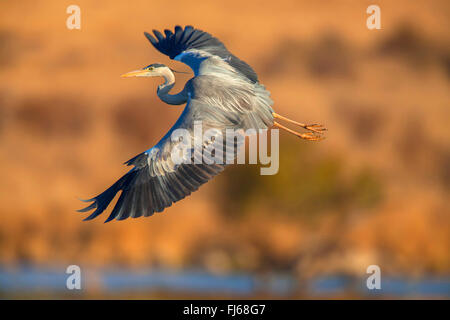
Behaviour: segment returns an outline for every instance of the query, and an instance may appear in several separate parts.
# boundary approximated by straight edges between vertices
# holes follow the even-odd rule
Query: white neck
[[[175,84],[175,77],[172,71],[168,68],[161,68],[160,75],[165,79],[164,83],[158,86],[157,94],[160,99],[164,102],[168,104],[175,105],[179,105],[185,103],[187,100],[187,96],[184,90],[177,94],[168,94]]]

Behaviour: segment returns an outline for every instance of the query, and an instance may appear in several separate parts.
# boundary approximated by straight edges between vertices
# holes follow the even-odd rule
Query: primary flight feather
[[[257,75],[251,67],[228,51],[222,42],[208,33],[189,26],[183,28],[176,26],[174,32],[164,29],[164,35],[154,29],[154,36],[144,33],[147,38],[155,48],[172,59],[180,61],[188,65],[194,71],[194,77],[187,81],[182,91],[176,94],[169,94],[175,83],[175,77],[171,69],[163,64],[155,63],[141,69],[124,74],[123,77],[163,77],[164,83],[158,86],[157,95],[163,101],[172,105],[186,104],[182,114],[166,135],[153,147],[127,161],[127,165],[133,167],[128,172],[104,192],[93,198],[82,201],[93,202],[79,212],[94,210],[85,220],[90,220],[101,214],[109,205],[117,193],[122,192],[106,222],[114,219],[121,220],[131,217],[150,216],[155,212],[160,212],[190,194],[212,178],[224,170],[226,163],[208,163],[202,160],[201,153],[208,148],[211,141],[201,141],[200,151],[194,149],[189,153],[191,158],[182,163],[175,163],[170,154],[181,142],[170,137],[178,129],[184,129],[193,132],[195,123],[201,122],[203,130],[215,129],[218,135],[224,136],[227,129],[244,131],[248,129],[266,129],[273,126],[286,130],[306,140],[320,140],[324,127],[316,125],[304,125],[276,114],[272,108],[273,102],[270,98],[270,94],[258,80]],[[275,118],[290,122],[307,129],[310,133],[299,133],[287,128],[276,122]],[[233,140],[233,155],[240,146]]]

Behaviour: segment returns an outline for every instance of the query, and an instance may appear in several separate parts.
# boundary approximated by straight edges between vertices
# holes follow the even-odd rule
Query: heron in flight
[[[160,212],[195,191],[202,185],[224,170],[225,164],[193,161],[189,163],[174,163],[170,155],[176,142],[170,136],[177,128],[193,131],[194,121],[202,121],[202,126],[219,129],[219,133],[227,129],[267,129],[272,127],[279,128],[306,140],[320,140],[325,129],[322,125],[306,125],[292,120],[275,113],[272,107],[273,101],[269,98],[270,94],[258,80],[257,75],[251,67],[228,51],[222,42],[208,33],[190,26],[182,27],[176,26],[173,32],[165,29],[163,34],[153,29],[154,36],[144,32],[145,36],[155,48],[172,59],[185,63],[193,70],[194,76],[185,85],[183,90],[176,94],[169,93],[175,84],[175,77],[172,69],[163,64],[155,63],[138,70],[126,73],[121,77],[162,77],[164,81],[157,89],[157,95],[164,102],[171,105],[186,105],[180,117],[166,135],[153,147],[125,162],[131,169],[108,189],[94,198],[82,201],[93,202],[79,212],[85,212],[95,209],[85,220],[90,220],[98,216],[106,209],[117,193],[122,192],[106,222],[116,219],[121,220],[131,217],[150,216],[155,212]],[[297,132],[279,123],[285,121],[307,130],[306,134]],[[202,149],[206,148],[209,141],[202,141]],[[190,157],[195,158],[195,152]]]

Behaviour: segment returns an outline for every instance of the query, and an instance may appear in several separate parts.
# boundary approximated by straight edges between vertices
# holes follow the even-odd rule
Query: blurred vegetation
[[[225,172],[219,192],[219,200],[224,214],[239,217],[254,212],[272,215],[292,215],[307,221],[321,218],[320,213],[328,213],[345,214],[351,211],[362,209],[372,208],[381,202],[383,187],[380,180],[372,170],[366,167],[357,169],[346,175],[344,160],[338,156],[321,155],[315,146],[301,143],[297,140],[283,139],[280,143],[280,165],[279,172],[272,176],[261,176],[259,168],[254,166],[236,165]]]
[[[382,56],[398,58],[416,68],[422,68],[436,63],[442,66],[442,67],[450,78],[450,48],[444,42],[440,43],[436,43],[427,38],[414,24],[404,22],[398,26],[394,32],[379,43],[376,52]]]
[[[354,48],[351,48],[337,33],[329,32],[314,40],[308,41],[287,37],[279,41],[274,50],[270,54],[264,66],[264,71],[271,75],[282,74],[288,72],[301,72],[304,70],[310,75],[315,78],[321,79],[340,78],[349,78],[353,76],[354,72],[352,63],[354,59]],[[283,56],[283,59],[278,58]]]

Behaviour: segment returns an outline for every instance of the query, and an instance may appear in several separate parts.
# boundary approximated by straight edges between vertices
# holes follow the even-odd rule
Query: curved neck
[[[161,76],[165,79],[164,83],[158,86],[157,94],[160,99],[164,102],[168,104],[175,105],[179,105],[184,103],[188,100],[184,90],[177,94],[168,94],[175,84],[175,76],[169,68],[164,68],[161,72]]]

